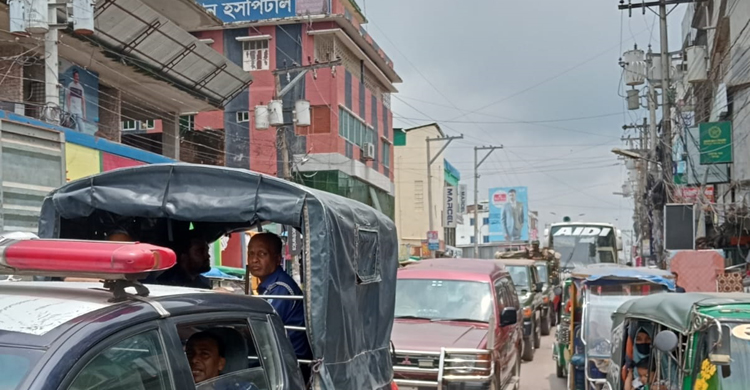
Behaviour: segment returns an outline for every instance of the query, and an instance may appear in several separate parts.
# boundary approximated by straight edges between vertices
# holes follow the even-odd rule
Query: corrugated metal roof
[[[90,39],[103,46],[108,55],[137,67],[157,77],[166,78],[179,88],[208,101],[214,106],[221,107],[238,94],[253,80],[251,75],[225,57],[208,46],[161,14],[139,0],[114,0],[105,2],[98,2],[96,8],[96,32]]]

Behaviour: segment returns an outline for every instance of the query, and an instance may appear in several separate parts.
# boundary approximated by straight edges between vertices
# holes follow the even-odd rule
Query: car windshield
[[[426,279],[397,279],[395,318],[413,318],[437,321],[448,320],[459,320],[481,322],[489,322],[493,305],[490,284],[484,282]]]
[[[610,343],[612,323],[611,314],[623,303],[633,297],[625,295],[599,295],[589,294],[584,319],[583,317],[587,353],[589,357],[602,358],[609,358],[611,354],[611,348]]]
[[[731,354],[730,375],[724,378],[721,372],[721,367],[715,372],[721,385],[716,388],[724,390],[743,390],[747,389],[747,384],[750,383],[750,370],[747,369],[750,367],[750,341],[744,332],[748,329],[749,324],[733,323],[729,324],[732,331],[730,346]],[[739,333],[741,337],[735,336]]]
[[[18,348],[0,347],[0,390],[13,390],[20,389],[21,383],[35,364],[44,353],[40,351]]]
[[[530,291],[529,270],[528,266],[506,266],[510,274],[515,286],[517,291],[524,290]]]
[[[612,251],[616,246],[614,233],[610,228],[588,227],[582,225],[570,227],[560,226],[552,228],[552,246],[556,252],[561,255],[561,269],[572,269],[598,263],[614,263],[615,261]],[[598,234],[604,234],[603,230],[609,233],[602,235],[580,235],[588,229],[592,229],[590,232]]]
[[[548,280],[547,265],[543,264],[538,264],[536,266],[540,280],[546,284],[548,284]]]

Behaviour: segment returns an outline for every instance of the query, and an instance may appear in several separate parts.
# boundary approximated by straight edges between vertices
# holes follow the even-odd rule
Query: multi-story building
[[[292,165],[292,179],[309,186],[356,199],[394,217],[394,190],[392,166],[393,140],[390,94],[397,92],[393,84],[402,82],[390,60],[365,29],[366,19],[354,0],[331,0],[263,1],[199,0],[201,5],[224,22],[224,26],[192,32],[195,36],[253,75],[254,82],[251,88],[230,101],[223,110],[188,114],[183,117],[183,137],[197,137],[188,143],[195,146],[191,156],[209,162],[281,176],[284,151]],[[342,65],[310,71],[283,96],[285,126],[278,129],[261,130],[256,127],[254,111],[256,106],[267,105],[299,72],[277,75],[276,71],[340,59]],[[311,106],[311,127],[294,127],[293,112],[296,100],[308,100]],[[153,130],[135,128],[149,137],[159,138],[158,122]],[[281,137],[286,137],[287,150],[281,150]]]
[[[681,202],[696,203],[716,202],[713,207],[702,207],[705,224],[699,224],[696,230],[698,237],[710,237],[712,246],[724,249],[729,259],[735,263],[744,262],[750,241],[745,228],[750,221],[746,207],[737,207],[738,203],[746,202],[750,193],[750,136],[750,73],[748,69],[748,49],[750,45],[750,2],[743,0],[709,0],[688,4],[682,24],[682,54],[672,78],[676,99],[673,120],[674,147],[677,172],[675,179],[679,191],[672,195]],[[703,148],[715,144],[716,152],[708,153]],[[704,187],[702,192],[695,187]]]
[[[444,210],[443,194],[445,179],[445,163],[443,159],[437,158],[430,168],[431,183],[427,178],[427,152],[426,139],[445,136],[438,124],[430,124],[408,129],[395,129],[394,148],[395,179],[396,187],[396,224],[399,236],[400,250],[400,258],[417,257],[429,257],[431,254],[426,245],[427,233],[430,229],[429,222],[429,212],[432,211],[433,229],[438,232],[441,249],[444,245],[445,237],[445,231],[442,226],[442,214]],[[429,190],[432,190],[432,203],[429,202]]]

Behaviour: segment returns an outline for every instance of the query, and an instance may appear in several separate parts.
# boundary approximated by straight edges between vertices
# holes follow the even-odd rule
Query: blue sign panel
[[[215,15],[225,23],[250,22],[262,20],[293,17],[296,16],[296,0],[244,0],[240,1],[222,0],[200,0],[199,3],[206,9],[208,13]]]
[[[529,240],[528,207],[528,192],[527,187],[501,187],[489,189],[489,230],[490,242],[517,242]]]

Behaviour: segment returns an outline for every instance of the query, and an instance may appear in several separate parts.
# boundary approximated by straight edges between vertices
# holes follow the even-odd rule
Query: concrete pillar
[[[179,115],[174,114],[170,117],[162,119],[163,126],[162,137],[162,155],[175,160],[180,160],[180,120]]]
[[[121,111],[121,90],[101,84],[99,86],[99,122],[97,136],[116,142],[121,142],[121,128],[122,124]]]

